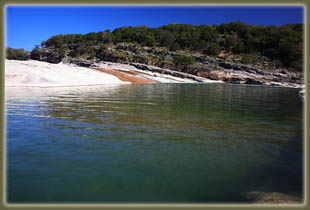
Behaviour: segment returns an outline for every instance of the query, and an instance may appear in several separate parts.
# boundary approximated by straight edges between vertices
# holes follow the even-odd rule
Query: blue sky
[[[274,25],[278,26],[290,23],[304,23],[304,12],[302,6],[270,6],[268,7],[248,6],[160,6],[6,6],[6,46],[17,48],[23,48],[30,51],[36,45],[54,35],[76,33],[85,34],[85,33],[102,31],[109,29],[112,31],[116,28],[124,26],[132,26],[145,25],[149,27],[156,27],[172,23],[183,23],[197,25],[205,24],[218,25],[225,22],[240,21],[250,24],[257,25]]]

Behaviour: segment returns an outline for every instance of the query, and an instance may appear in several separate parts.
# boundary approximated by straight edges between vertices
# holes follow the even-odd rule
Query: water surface
[[[230,203],[246,202],[244,193],[252,191],[269,192],[280,192],[301,197],[303,189],[302,176],[302,106],[295,89],[257,86],[247,86],[223,84],[140,84],[138,85],[123,85],[64,88],[42,88],[6,89],[7,154],[8,202],[95,202],[100,203],[119,202],[161,202]]]

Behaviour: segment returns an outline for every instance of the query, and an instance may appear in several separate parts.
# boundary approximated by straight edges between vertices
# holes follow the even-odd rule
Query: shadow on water
[[[59,90],[52,89],[42,91],[38,94],[19,95],[7,94],[8,162],[8,197],[10,202],[246,202],[241,193],[252,191],[280,192],[302,196],[302,107],[294,89],[218,84],[201,85],[197,84],[143,84],[136,85],[103,86],[84,88],[75,88]]]

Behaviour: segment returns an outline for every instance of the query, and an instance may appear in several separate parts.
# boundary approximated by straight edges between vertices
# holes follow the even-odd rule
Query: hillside
[[[30,55],[21,56],[22,50],[7,49],[8,59],[26,58],[53,63],[70,63],[85,67],[98,67],[100,63],[111,62],[131,65],[141,69],[172,74],[170,70],[189,74],[214,80],[220,80],[226,82],[244,84],[255,84],[278,85],[293,87],[304,84],[303,65],[303,24],[289,24],[278,27],[274,26],[248,25],[241,22],[232,22],[219,25],[204,25],[196,26],[188,24],[171,24],[156,28],[150,28],[145,26],[116,28],[113,32],[109,30],[98,32],[92,32],[84,35],[78,34],[56,35],[41,43],[41,47],[37,46],[31,51]]]
[[[152,49],[189,54],[195,53],[204,56],[217,56],[221,53],[223,55],[233,55],[233,57],[242,63],[252,65],[264,64],[268,68],[286,68],[291,71],[302,71],[303,43],[303,24],[294,24],[284,25],[280,27],[272,26],[250,25],[240,22],[232,22],[219,25],[204,25],[196,26],[188,24],[171,24],[156,28],[150,28],[145,26],[133,27],[124,27],[118,28],[111,32],[108,30],[101,32],[94,32],[83,35],[79,34],[56,35],[41,43],[41,47],[52,49],[58,53],[60,58],[64,57],[94,59],[92,58],[103,59],[108,56],[121,57],[124,61],[133,62],[141,62],[154,64],[167,63],[173,62],[179,64],[178,60],[155,55],[155,57],[144,55],[138,52],[143,51],[143,47],[148,47]],[[120,43],[126,43],[131,45],[130,53],[126,53]],[[195,60],[186,60],[184,64],[192,64]],[[36,58],[36,50],[31,54]]]

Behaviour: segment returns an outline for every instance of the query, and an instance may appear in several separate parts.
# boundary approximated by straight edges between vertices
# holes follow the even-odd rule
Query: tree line
[[[18,49],[7,47],[6,50],[6,58],[10,60],[28,60],[30,57],[30,52],[26,51],[25,50],[21,48],[22,49]]]

